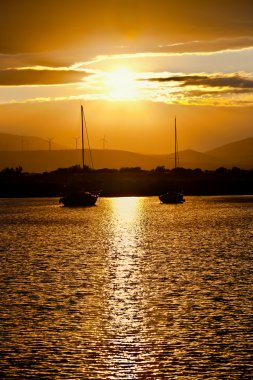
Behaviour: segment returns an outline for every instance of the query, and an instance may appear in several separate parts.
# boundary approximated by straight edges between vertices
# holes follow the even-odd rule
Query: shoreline
[[[60,169],[53,172],[47,172],[40,174],[23,173],[21,169],[10,169],[0,172],[0,198],[9,198],[48,197],[60,197],[69,192],[78,190],[94,193],[100,193],[101,197],[152,196],[158,196],[169,191],[181,192],[186,196],[253,195],[253,170],[244,170],[237,168],[230,169],[220,168],[214,171],[203,171],[199,168],[194,170],[181,168],[170,170],[160,168],[150,171],[146,171],[139,168],[124,168],[120,170],[112,170],[108,169],[98,170],[81,170],[77,167],[72,168]]]
[[[244,199],[244,200],[249,202],[253,201],[253,194],[193,194],[187,195],[189,194],[184,194],[184,196],[187,200],[187,197],[211,197],[215,198],[215,197],[219,198],[224,197],[232,199],[236,201],[238,199]],[[17,196],[0,196],[0,199],[52,199],[56,199],[61,198],[61,194],[60,196],[47,196],[43,195],[39,196],[28,196],[30,195],[25,196],[21,196],[15,195]],[[159,198],[159,195],[136,195],[130,194],[132,195],[110,195],[104,196],[102,195],[98,197],[104,199],[113,198],[149,198],[147,197]]]

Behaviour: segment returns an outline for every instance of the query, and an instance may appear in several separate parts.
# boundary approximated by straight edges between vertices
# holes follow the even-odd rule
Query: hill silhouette
[[[231,167],[236,166],[248,169],[251,169],[253,166],[253,137],[249,138],[238,141],[216,148],[207,152],[210,156],[214,157],[218,160],[222,161],[224,166]]]
[[[6,144],[5,149],[1,148],[4,145],[2,139],[0,145],[0,170],[9,167],[16,167],[21,166],[27,172],[38,172],[52,171],[61,168],[77,165],[81,165],[81,150],[62,149],[60,145],[54,149],[54,145],[52,141],[52,150],[48,151],[48,144],[47,140],[37,139],[42,140],[47,149],[27,150],[14,150],[7,150],[8,144]],[[179,151],[179,166],[188,169],[192,169],[199,168],[203,170],[214,170],[222,166],[227,168],[238,167],[245,169],[253,169],[253,138],[250,138],[222,146],[210,151],[203,153],[192,150]],[[95,169],[109,168],[110,169],[118,169],[124,167],[140,167],[145,170],[150,170],[162,165],[171,170],[174,166],[174,154],[162,155],[148,155],[119,150],[99,149],[92,149],[92,155]],[[91,161],[89,152],[85,149],[85,164],[91,167]],[[21,144],[20,136],[15,136],[20,139],[16,141]],[[7,138],[5,134],[0,134]]]
[[[43,150],[38,151],[4,151],[0,152],[0,170],[7,167],[15,167],[22,166],[25,171],[30,172],[40,172],[56,170],[58,168],[69,167],[75,165],[81,165],[81,150],[53,150],[49,151]],[[167,156],[163,155],[149,156],[136,153],[116,150],[92,150],[93,163],[95,169],[109,168],[110,169],[118,169],[124,167],[141,167],[142,169],[149,170],[156,168],[158,166],[163,166],[170,169],[174,167],[174,157],[172,154]],[[179,152],[180,161],[179,166],[186,168],[193,169],[198,168],[212,170],[222,166],[232,166],[227,164],[227,160],[217,159],[209,155],[194,151],[188,150]],[[85,151],[85,164],[91,167],[91,159],[88,151]],[[231,165],[235,167],[240,165]]]
[[[4,133],[0,133],[0,151],[25,151],[34,150],[48,150],[49,148],[49,144],[48,140],[41,138],[33,136],[26,136],[16,135]],[[54,150],[67,149],[68,147],[62,145],[57,143],[53,140],[51,142],[51,148]],[[51,138],[51,136],[48,137]]]
[[[198,168],[205,169],[214,169],[221,166],[223,161],[211,155],[188,149],[189,150],[179,151],[178,154],[179,161],[177,166],[192,169]],[[160,163],[160,165],[164,165],[167,168],[172,169],[174,166],[174,154],[172,153],[168,155],[160,155],[154,156]]]

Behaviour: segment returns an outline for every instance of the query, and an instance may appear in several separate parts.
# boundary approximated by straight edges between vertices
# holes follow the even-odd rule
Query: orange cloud
[[[26,69],[10,69],[0,70],[0,86],[13,86],[36,85],[53,85],[73,83],[82,81],[83,77],[89,75],[87,72],[74,70],[65,70],[57,69],[59,70],[41,69],[40,70],[28,68]]]
[[[242,0],[238,1],[224,0],[215,1],[191,0],[168,1],[160,0],[155,1],[151,0],[108,0],[104,3],[99,0],[88,1],[78,0],[35,0],[12,0],[10,1],[2,1],[0,17],[1,28],[0,43],[0,53],[9,53],[46,52],[72,46],[93,46],[94,41],[100,41],[100,47],[103,51],[105,45],[129,45],[142,48],[145,42],[146,46],[182,42],[193,40],[208,40],[220,38],[228,38],[246,36],[252,37],[253,23],[253,0]]]

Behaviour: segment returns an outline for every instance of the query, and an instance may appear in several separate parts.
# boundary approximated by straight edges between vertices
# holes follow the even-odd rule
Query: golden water
[[[253,368],[250,355],[252,347],[252,237],[253,197],[188,197],[184,205],[160,205],[156,197],[143,198],[124,198],[100,199],[96,207],[75,209],[60,207],[57,199],[0,199],[1,227],[0,232],[1,278],[0,332],[1,345],[0,379],[102,379],[251,379]]]

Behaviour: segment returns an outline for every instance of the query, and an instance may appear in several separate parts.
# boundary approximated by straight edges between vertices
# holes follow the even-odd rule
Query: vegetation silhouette
[[[66,168],[60,168],[51,172],[37,173],[28,173],[23,171],[22,167],[14,168],[6,168],[0,171],[0,197],[61,197],[66,193],[66,189],[84,189],[85,191],[94,192],[100,191],[101,196],[107,197],[116,196],[157,196],[167,191],[178,191],[178,189],[183,189],[185,195],[249,195],[253,194],[253,170],[245,170],[235,167],[231,169],[221,167],[213,171],[208,170],[176,168],[177,169],[167,169],[161,165],[152,170],[144,170],[139,167],[126,167],[119,169],[110,169],[106,168],[97,170],[91,169],[86,165],[83,169],[78,165]]]

